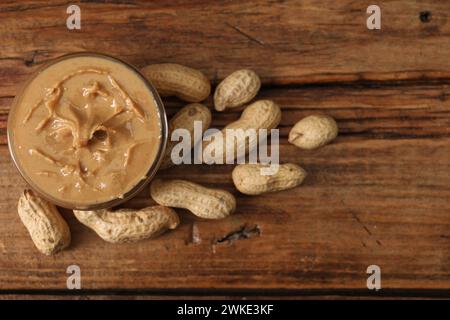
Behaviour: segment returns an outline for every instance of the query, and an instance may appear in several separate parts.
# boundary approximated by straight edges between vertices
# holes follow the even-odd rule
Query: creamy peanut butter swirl
[[[161,129],[159,117],[153,96],[144,83],[134,72],[121,64],[109,60],[96,57],[84,57],[64,60],[53,65],[43,71],[29,84],[16,104],[12,122],[14,127],[13,136],[16,159],[29,177],[35,184],[56,199],[69,200],[76,204],[88,205],[121,197],[142,179],[155,159],[161,138]]]

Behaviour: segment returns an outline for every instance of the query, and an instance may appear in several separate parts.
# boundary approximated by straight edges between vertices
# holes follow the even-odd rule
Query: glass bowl
[[[7,135],[9,150],[14,163],[21,175],[31,188],[43,197],[58,206],[70,209],[87,210],[94,210],[108,208],[121,204],[135,196],[146,186],[156,173],[164,155],[168,137],[168,127],[166,113],[162,102],[154,86],[133,66],[121,60],[108,55],[89,52],[83,52],[64,55],[49,62],[38,69],[23,86],[16,96],[11,106],[8,118]],[[120,196],[103,202],[77,204],[71,199],[64,200],[58,199],[53,196],[43,188],[38,186],[29,175],[25,171],[19,158],[16,153],[16,149],[14,143],[14,129],[12,123],[14,118],[13,116],[19,102],[21,102],[21,97],[30,84],[38,75],[51,66],[61,61],[79,57],[91,57],[109,60],[126,67],[138,76],[143,82],[153,98],[159,120],[160,128],[160,143],[156,153],[156,157],[146,172],[142,179],[129,190],[125,192]],[[61,78],[65,75],[61,73]]]

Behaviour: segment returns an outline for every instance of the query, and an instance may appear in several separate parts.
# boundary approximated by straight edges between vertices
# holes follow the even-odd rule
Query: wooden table
[[[382,30],[366,29],[366,4],[352,0],[300,1],[216,1],[209,3],[200,1],[90,1],[81,4],[81,30],[66,29],[67,2],[3,1],[0,8],[0,296],[5,297],[65,297],[82,295],[107,298],[137,295],[142,298],[187,297],[349,297],[357,296],[450,297],[450,1],[376,1],[382,11]],[[283,107],[280,148],[281,161],[300,163],[310,173],[303,186],[289,191],[254,197],[241,195],[233,187],[230,175],[233,166],[179,166],[162,173],[166,177],[180,177],[231,191],[238,199],[236,215],[220,221],[203,221],[181,210],[182,224],[178,229],[153,240],[121,245],[108,244],[75,220],[70,211],[64,212],[72,231],[73,242],[70,249],[52,257],[43,256],[36,250],[16,212],[17,197],[26,185],[12,165],[6,142],[6,123],[10,104],[19,87],[41,63],[63,54],[77,51],[99,51],[120,57],[139,67],[158,62],[175,62],[202,69],[215,85],[233,70],[244,67],[252,68],[262,77],[263,87],[258,97],[272,99]],[[291,126],[302,117],[318,111],[336,117],[341,133],[334,143],[315,151],[303,151],[287,143],[286,137]],[[81,266],[82,291],[66,291],[66,267],[72,264]],[[368,291],[366,269],[370,264],[381,267],[381,291]],[[213,115],[213,126],[219,127],[239,117],[239,110]],[[146,189],[126,206],[142,207],[153,203]],[[173,114],[183,103],[175,99],[167,99],[168,114]]]

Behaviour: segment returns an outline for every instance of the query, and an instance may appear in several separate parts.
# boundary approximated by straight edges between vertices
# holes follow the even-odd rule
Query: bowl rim
[[[7,128],[7,139],[9,152],[15,166],[22,177],[32,189],[45,199],[56,205],[67,209],[78,210],[96,210],[110,208],[126,202],[138,194],[153,178],[157,172],[163,159],[167,145],[168,135],[168,124],[167,117],[164,105],[154,85],[135,67],[129,63],[123,60],[110,55],[96,52],[83,51],[66,54],[55,58],[47,62],[34,71],[32,75],[24,82],[12,101],[8,115]],[[51,66],[62,61],[78,57],[96,57],[109,60],[123,65],[132,71],[141,79],[152,94],[156,105],[159,116],[160,124],[160,132],[161,138],[158,150],[155,158],[147,172],[141,180],[121,197],[116,198],[102,202],[90,204],[79,204],[68,202],[58,200],[39,188],[25,172],[17,158],[14,147],[12,128],[11,124],[15,107],[24,91],[28,86],[42,71]]]

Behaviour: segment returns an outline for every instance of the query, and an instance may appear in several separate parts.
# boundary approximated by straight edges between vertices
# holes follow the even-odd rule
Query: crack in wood
[[[29,67],[35,64],[36,60],[37,50],[34,50],[31,54],[30,56],[26,56],[24,59],[24,64]]]
[[[0,61],[14,60],[18,60],[20,61],[23,59],[20,57],[0,57]]]
[[[370,231],[364,224],[355,213],[352,213],[352,217],[353,217],[355,221],[357,221],[360,226],[369,234],[367,235],[372,235],[372,233]]]
[[[261,234],[261,230],[259,226],[257,225],[252,226],[254,227],[249,227],[245,224],[242,226],[237,230],[233,231],[229,233],[223,237],[215,240],[213,244],[222,244],[226,243],[229,244],[233,243],[237,240],[248,239],[254,237],[260,236]]]
[[[245,32],[239,27],[226,22],[227,27],[228,26],[252,42],[259,44],[261,46],[265,47],[266,45],[264,41],[257,39],[257,38],[250,35]]]
[[[135,7],[139,6],[140,5],[132,1],[124,0],[82,0],[79,2],[83,3],[96,4],[101,4],[120,5],[127,5]]]
[[[45,57],[49,56],[48,55],[48,52],[44,50],[34,50],[28,53],[27,53],[23,59],[25,66],[30,67],[42,63],[42,61],[37,61],[37,57],[41,55]]]
[[[26,5],[16,5],[4,8],[0,8],[0,12],[23,12],[35,10],[46,9],[50,9],[63,7],[67,7],[73,3],[70,0],[65,2],[56,4],[48,4]],[[80,3],[95,4],[122,5],[126,5],[134,7],[138,6],[138,4],[132,1],[122,0],[81,0]]]
[[[373,235],[371,231],[368,228],[360,219],[355,213],[351,213],[355,221],[366,231],[369,236],[371,236]],[[379,246],[383,246],[380,240],[376,239],[375,240],[376,244]],[[361,241],[362,246],[366,248],[367,246],[365,242]]]
[[[70,1],[65,3],[57,4],[48,4],[28,5],[17,5],[0,9],[0,12],[23,12],[31,10],[47,9],[51,8],[55,8],[63,6],[67,6],[70,5]]]

